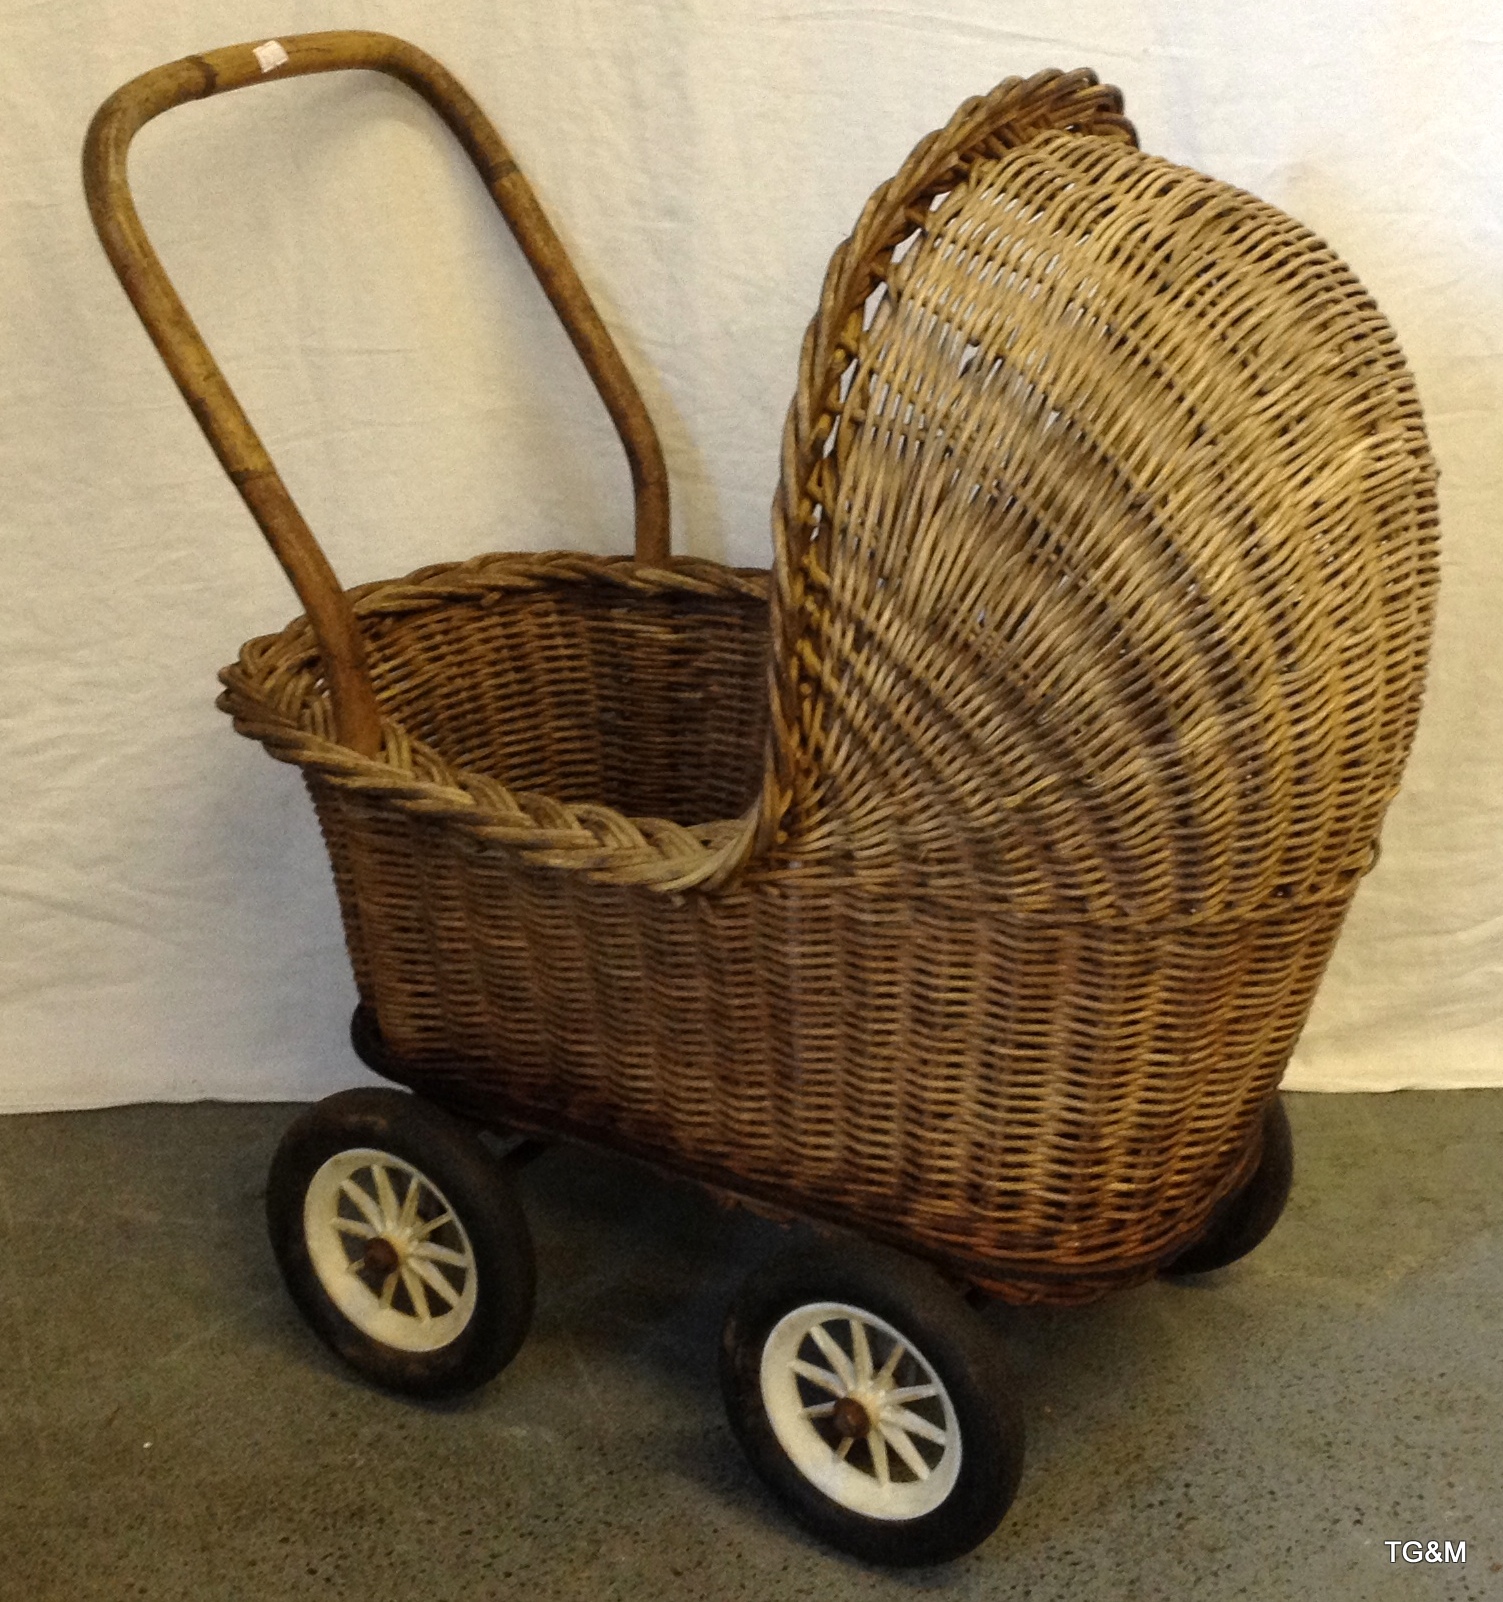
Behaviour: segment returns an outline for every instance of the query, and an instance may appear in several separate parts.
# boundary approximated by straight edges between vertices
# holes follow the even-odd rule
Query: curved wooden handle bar
[[[323,655],[340,742],[368,756],[380,751],[380,721],[357,624],[330,565],[173,287],[140,223],[128,186],[127,155],[131,139],[144,124],[171,107],[268,80],[355,68],[381,71],[404,82],[429,103],[463,145],[543,287],[607,407],[628,456],[635,493],[637,561],[660,568],[670,562],[667,474],[658,438],[635,384],[557,236],[493,126],[461,85],[429,55],[396,37],[373,32],[345,31],[290,36],[263,46],[237,44],[159,67],[125,84],[102,105],[91,124],[84,147],[84,183],[94,224],[115,271],[223,467],[242,496],[304,605]]]

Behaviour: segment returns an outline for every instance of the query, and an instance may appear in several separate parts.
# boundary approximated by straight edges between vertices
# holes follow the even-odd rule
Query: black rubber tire
[[[290,1295],[312,1330],[356,1371],[385,1388],[411,1395],[437,1397],[472,1391],[496,1375],[516,1354],[530,1326],[535,1294],[535,1263],[530,1231],[509,1177],[467,1126],[418,1098],[397,1090],[363,1088],[337,1093],[307,1110],[289,1127],[272,1162],[267,1193],[267,1218],[272,1247]],[[410,1352],[378,1341],[352,1323],[331,1299],[310,1258],[304,1223],[305,1195],[320,1167],[340,1152],[368,1146],[409,1163],[441,1191],[467,1233],[474,1254],[476,1297],[470,1320],[449,1344],[434,1351]]]
[[[1168,1278],[1208,1273],[1227,1266],[1246,1256],[1270,1234],[1283,1212],[1292,1186],[1294,1163],[1292,1130],[1281,1099],[1276,1096],[1265,1109],[1261,1133],[1262,1149],[1258,1165],[1246,1183],[1223,1202],[1213,1214],[1209,1226],[1199,1239],[1162,1271]]]
[[[353,1010],[350,1027],[350,1039],[353,1050],[362,1063],[376,1073],[387,1074],[388,1055],[373,1008],[361,1001]]]
[[[892,1566],[938,1564],[961,1556],[992,1534],[1013,1500],[1022,1471],[1025,1432],[1015,1385],[995,1339],[976,1313],[931,1269],[910,1259],[854,1241],[848,1245],[803,1247],[783,1251],[749,1277],[726,1316],[721,1351],[721,1383],[730,1424],[754,1470],[800,1522],[828,1544],[865,1561]],[[807,1478],[780,1443],[765,1405],[761,1380],[762,1353],[770,1335],[784,1317],[803,1305],[824,1302],[844,1303],[882,1319],[916,1348],[949,1393],[960,1435],[959,1475],[945,1499],[934,1509],[903,1520],[871,1516],[837,1502]]]

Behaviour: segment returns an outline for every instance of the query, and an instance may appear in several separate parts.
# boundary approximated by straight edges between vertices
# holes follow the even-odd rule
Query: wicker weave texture
[[[1339,898],[1365,868],[1415,729],[1436,572],[1434,474],[1413,387],[1388,326],[1347,269],[1301,227],[1242,192],[1118,144],[1057,135],[981,165],[939,205],[866,310],[866,327],[840,382],[823,458],[836,467],[802,514],[804,592],[779,621],[783,704],[801,709],[787,765],[796,783],[782,823],[797,854],[850,853],[866,864],[920,862],[960,884],[990,877],[1011,906],[1110,918],[1235,917],[1280,901]]]
[[[619,1146],[765,1206],[854,1224],[1018,1297],[1069,1302],[1146,1276],[1184,1245],[1241,1175],[1400,776],[1418,712],[1436,585],[1434,472],[1412,383],[1388,327],[1348,270],[1308,232],[1248,195],[1137,152],[1114,91],[1056,73],[969,103],[877,192],[830,266],[785,434],[772,579],[681,559],[668,568],[569,555],[489,557],[350,592],[383,722],[375,757],[338,742],[317,645],[306,622],[247,646],[224,682],[237,727],[305,771],[328,842],[356,976],[400,1078],[478,1116]]]
[[[1018,1299],[1069,1301],[1142,1278],[1181,1246],[1242,1167],[1250,1131],[1285,1062],[1340,921],[1340,909],[1313,907],[1263,922],[1185,927],[1155,936],[1090,922],[1050,925],[910,884],[880,894],[852,879],[798,871],[758,879],[720,896],[662,897],[647,889],[605,886],[463,847],[453,832],[313,784],[336,866],[362,993],[376,1006],[398,1075],[443,1102],[505,1124],[571,1134],[632,1151],[765,1205],[852,1225],[932,1256]]]

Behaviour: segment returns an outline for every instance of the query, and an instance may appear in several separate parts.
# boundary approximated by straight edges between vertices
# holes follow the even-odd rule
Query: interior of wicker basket
[[[364,629],[376,694],[384,712],[458,768],[482,772],[514,790],[541,792],[564,802],[605,804],[631,817],[661,817],[689,826],[737,816],[754,800],[761,778],[766,720],[767,606],[762,598],[734,594],[638,593],[609,582],[569,581],[522,593],[507,591],[449,600],[417,610],[371,619]]]

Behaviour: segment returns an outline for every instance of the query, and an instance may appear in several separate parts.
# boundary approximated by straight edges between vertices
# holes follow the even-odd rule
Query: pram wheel
[[[1281,1100],[1275,1096],[1265,1111],[1261,1132],[1262,1150],[1260,1160],[1250,1179],[1221,1206],[1202,1236],[1162,1272],[1172,1277],[1210,1272],[1232,1264],[1248,1254],[1266,1238],[1281,1216],[1290,1192],[1293,1174],[1293,1134]]]
[[[304,1112],[287,1131],[271,1166],[266,1209],[272,1245],[289,1292],[311,1328],[328,1346],[368,1378],[394,1391],[431,1396],[462,1393],[490,1380],[515,1355],[531,1322],[536,1270],[530,1233],[508,1177],[466,1126],[414,1096],[391,1089],[357,1089],[336,1094]]]
[[[1024,1430],[1014,1384],[992,1336],[976,1314],[930,1269],[909,1259],[855,1242],[850,1247],[794,1249],[778,1255],[749,1278],[727,1316],[721,1351],[721,1382],[731,1424],[754,1469],[797,1518],[828,1543],[866,1561],[902,1566],[943,1562],[970,1550],[994,1530],[1013,1499],[1023,1464]]]

